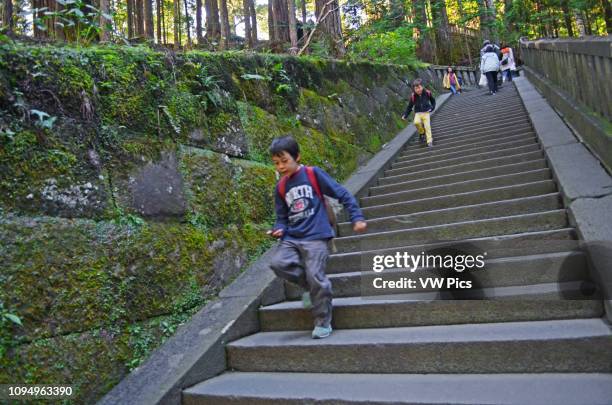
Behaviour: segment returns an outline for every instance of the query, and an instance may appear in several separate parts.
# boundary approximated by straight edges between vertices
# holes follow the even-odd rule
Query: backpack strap
[[[412,92],[411,97],[411,101],[414,105],[415,101],[415,94],[416,93]],[[428,97],[431,97],[432,92],[427,89],[424,89],[425,92]]]
[[[278,186],[278,192],[282,200],[284,201],[286,192],[286,185],[288,178],[287,176],[283,176],[279,181]]]
[[[306,166],[306,171],[309,181],[312,185],[315,191],[315,192],[322,202],[325,207],[326,203],[325,199],[322,194],[314,169],[312,166]]]
[[[305,168],[308,179],[315,191],[315,192],[322,202],[325,207],[326,205],[326,201],[321,191],[314,168],[311,166],[305,166]],[[286,192],[286,185],[288,180],[288,176],[284,176],[279,180],[278,187],[278,192],[282,200],[284,200]]]

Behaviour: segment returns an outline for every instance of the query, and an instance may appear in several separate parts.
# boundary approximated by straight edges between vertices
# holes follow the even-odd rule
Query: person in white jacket
[[[502,51],[502,59],[500,63],[500,68],[501,66],[503,80],[511,82],[513,73],[516,69],[516,65],[514,57],[512,48],[506,45],[507,44],[502,44],[501,53]]]
[[[500,62],[496,52],[493,46],[488,45],[485,49],[483,54],[481,58],[480,67],[481,72],[485,74],[487,79],[487,83],[489,88],[489,94],[496,94],[497,90],[497,77],[496,77],[500,67]]]

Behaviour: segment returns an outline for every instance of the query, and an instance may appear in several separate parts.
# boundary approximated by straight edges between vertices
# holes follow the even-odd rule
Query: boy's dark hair
[[[298,143],[291,135],[286,135],[281,137],[275,138],[272,142],[269,151],[272,156],[277,156],[282,155],[283,152],[286,152],[291,155],[296,160],[300,152]]]
[[[416,79],[412,82],[412,86],[413,90],[416,86],[421,85],[422,87],[423,83],[422,79],[418,78]]]

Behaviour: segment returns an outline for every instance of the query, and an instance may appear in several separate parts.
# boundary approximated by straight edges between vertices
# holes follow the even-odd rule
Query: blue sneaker
[[[315,326],[312,333],[312,338],[315,339],[320,339],[325,338],[331,335],[332,331],[332,327],[330,325],[329,327]]]
[[[303,308],[308,309],[312,308],[312,303],[311,299],[310,294],[309,292],[306,292],[302,294],[302,300]]]

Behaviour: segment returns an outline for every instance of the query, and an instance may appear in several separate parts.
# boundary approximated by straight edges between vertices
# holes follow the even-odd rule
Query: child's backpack
[[[337,235],[337,221],[336,214],[331,204],[326,200],[329,197],[324,196],[321,191],[313,166],[304,166],[308,179],[315,191],[315,192],[322,202],[326,210],[330,224],[336,233]],[[284,202],[286,191],[286,185],[288,178],[287,176],[283,176],[279,181],[278,191],[281,198]],[[335,246],[332,245],[332,249],[335,253]]]
[[[415,103],[416,96],[414,92],[415,91],[413,91],[410,99],[413,104]],[[425,92],[428,97],[431,97],[431,93],[432,94],[429,90],[425,89],[424,90]]]

